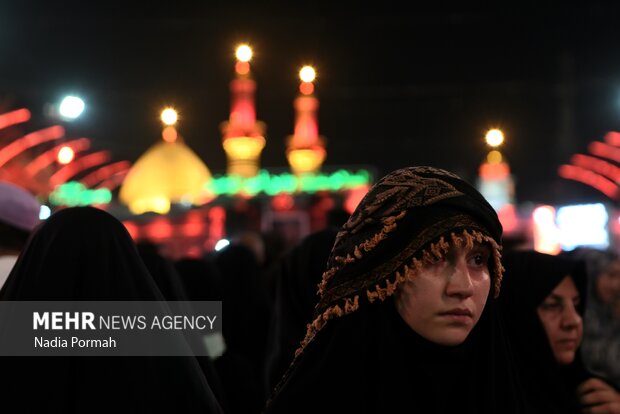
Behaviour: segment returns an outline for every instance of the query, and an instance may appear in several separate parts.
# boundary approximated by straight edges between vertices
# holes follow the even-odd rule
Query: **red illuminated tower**
[[[248,178],[257,176],[260,165],[260,155],[265,145],[266,141],[264,137],[265,127],[264,123],[256,120],[256,114],[254,98],[257,83],[251,78],[249,62],[252,56],[252,51],[248,45],[242,45],[237,48],[236,55],[238,60],[235,66],[236,77],[230,82],[231,100],[231,108],[229,120],[222,123],[223,146],[228,158],[227,174]]]
[[[488,154],[485,161],[481,164],[479,170],[478,189],[497,212],[504,229],[504,233],[508,235],[518,230],[518,219],[515,208],[514,197],[514,184],[509,165],[498,148],[504,142],[504,136],[501,130],[497,129],[491,129],[487,133],[485,138],[488,145],[493,148]]]
[[[301,81],[300,88],[300,95],[295,99],[294,104],[296,114],[294,134],[288,137],[286,154],[293,173],[297,175],[318,173],[326,156],[325,145],[325,140],[318,133],[317,111],[320,103],[314,94],[314,86],[315,72],[313,68],[309,66],[304,66],[299,73]]]

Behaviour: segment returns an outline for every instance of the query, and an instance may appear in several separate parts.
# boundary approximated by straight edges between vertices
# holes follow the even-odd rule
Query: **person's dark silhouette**
[[[37,357],[1,358],[3,401],[6,407],[25,412],[174,412],[222,413],[221,409],[195,357],[159,357],[155,356],[117,357]],[[35,232],[22,252],[6,283],[0,292],[1,301],[164,301],[164,297],[141,259],[129,234],[119,221],[104,211],[88,207],[66,208],[54,214]],[[184,341],[180,335],[177,341]],[[5,341],[11,338],[0,338]]]

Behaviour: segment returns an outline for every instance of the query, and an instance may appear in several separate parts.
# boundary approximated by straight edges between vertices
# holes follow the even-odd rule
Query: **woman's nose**
[[[562,328],[567,329],[573,329],[578,326],[582,323],[582,319],[575,306],[572,302],[570,302],[564,306],[562,317]]]
[[[447,284],[446,293],[450,296],[456,296],[466,298],[473,295],[473,285],[469,269],[465,260],[458,260],[453,266],[453,270]]]

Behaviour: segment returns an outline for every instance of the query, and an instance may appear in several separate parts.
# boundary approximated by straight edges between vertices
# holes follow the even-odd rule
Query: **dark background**
[[[255,51],[251,69],[258,85],[256,99],[258,119],[267,123],[267,145],[262,154],[262,167],[274,170],[287,168],[283,141],[293,130],[294,115],[292,104],[298,89],[298,68],[307,63],[317,68],[316,93],[320,100],[319,132],[326,137],[328,155],[324,168],[343,166],[374,166],[379,175],[407,165],[434,165],[452,170],[472,181],[488,149],[483,139],[487,128],[500,127],[507,137],[502,150],[510,163],[517,185],[517,201],[557,203],[605,199],[588,186],[558,178],[556,169],[576,152],[585,153],[588,142],[603,139],[605,132],[620,129],[620,9],[611,2],[560,3],[556,5],[529,7],[523,3],[494,8],[421,8],[412,3],[408,12],[402,3],[383,2],[368,9],[339,2],[244,3],[207,1],[159,3],[135,2],[1,2],[0,7],[0,106],[12,109],[25,105],[34,113],[29,129],[57,122],[45,116],[44,105],[58,102],[67,92],[81,95],[88,106],[81,119],[66,125],[68,137],[88,136],[96,149],[111,149],[115,160],[134,160],[160,138],[159,112],[166,105],[172,105],[180,112],[179,132],[216,175],[227,168],[218,125],[229,117],[228,83],[233,77],[235,45],[248,41]]]

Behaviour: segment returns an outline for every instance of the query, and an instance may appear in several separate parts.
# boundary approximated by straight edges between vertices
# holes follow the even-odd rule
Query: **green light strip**
[[[71,181],[56,187],[54,191],[50,194],[49,199],[50,203],[57,205],[62,205],[70,207],[76,206],[99,205],[104,205],[110,203],[112,199],[112,194],[110,190],[105,188],[99,189],[89,189],[79,182]]]
[[[306,175],[299,177],[289,173],[277,174],[271,174],[265,170],[261,170],[256,177],[244,178],[236,176],[225,176],[215,177],[205,186],[206,190],[216,195],[233,195],[241,193],[252,196],[262,192],[271,196],[281,193],[293,193],[297,192],[312,193],[319,191],[335,191],[354,188],[370,184],[370,173],[366,170],[360,170],[354,173],[346,170],[339,170],[329,174]]]
[[[289,173],[272,174],[262,169],[256,177],[246,178],[235,176],[214,176],[209,183],[204,186],[206,190],[217,196],[243,194],[251,196],[261,193],[272,196],[282,193],[313,193],[319,191],[336,191],[350,189],[370,184],[371,179],[370,174],[367,170],[360,170],[353,172],[342,169],[328,174],[307,175],[299,177]],[[77,206],[94,205],[92,204],[103,205],[110,203],[112,199],[112,195],[109,189],[89,189],[79,182],[72,181],[56,187],[49,197],[49,201],[54,205]]]

